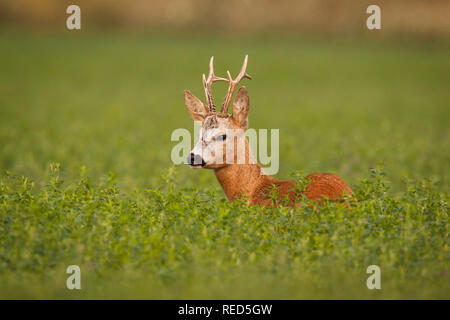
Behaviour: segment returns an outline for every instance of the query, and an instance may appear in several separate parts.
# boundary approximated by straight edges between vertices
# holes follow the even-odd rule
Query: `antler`
[[[221,113],[227,114],[226,113],[228,112],[228,108],[232,98],[234,91],[236,87],[243,78],[251,79],[251,76],[246,73],[246,69],[248,60],[248,55],[246,55],[241,69],[240,72],[237,77],[233,80],[229,71],[227,71],[229,86],[225,99],[222,106]]]
[[[212,84],[217,81],[228,81],[227,79],[215,76],[214,73],[214,69],[213,64],[214,56],[212,56],[210,60],[209,69],[209,74],[207,80],[204,73],[202,77],[205,93],[206,98],[208,106],[210,113],[216,113],[216,111],[212,95],[211,88]]]

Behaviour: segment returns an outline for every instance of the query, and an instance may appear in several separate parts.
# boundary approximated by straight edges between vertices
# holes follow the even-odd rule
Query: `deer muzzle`
[[[188,154],[187,163],[188,164],[192,167],[203,167],[207,164],[206,163],[200,155],[192,153]]]

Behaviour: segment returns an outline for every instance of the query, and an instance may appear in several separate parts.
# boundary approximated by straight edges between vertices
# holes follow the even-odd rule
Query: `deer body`
[[[207,103],[206,105],[188,91],[185,91],[185,104],[193,120],[201,123],[200,138],[188,158],[188,164],[193,168],[204,168],[213,170],[228,199],[233,201],[244,196],[248,199],[249,203],[269,206],[274,204],[272,199],[268,197],[270,191],[276,186],[277,199],[283,204],[295,205],[295,200],[302,194],[297,194],[294,183],[288,180],[280,181],[264,173],[262,168],[256,161],[252,154],[247,140],[244,133],[248,126],[249,98],[245,86],[239,89],[233,104],[233,113],[228,115],[228,107],[232,99],[233,93],[238,83],[244,78],[252,79],[246,71],[248,57],[246,56],[239,75],[233,80],[227,71],[228,79],[216,77],[213,70],[213,56],[210,61],[210,71],[207,79],[203,74],[203,81]],[[345,194],[350,195],[352,191],[341,178],[334,174],[316,173],[306,177],[310,182],[306,187],[304,194],[308,199],[320,201],[325,197],[329,199],[341,199]],[[229,88],[220,113],[216,113],[216,111],[211,92],[211,84],[217,81],[229,81]]]
[[[297,198],[302,195],[296,193],[294,182],[287,180],[278,180],[268,175],[265,175],[261,166],[257,164],[231,164],[214,170],[215,175],[229,200],[239,199],[244,195],[252,205],[256,204],[260,205],[269,206],[273,204],[272,199],[268,198],[269,192],[275,185],[280,201],[287,198],[290,205],[294,205]],[[334,174],[324,173],[313,173],[305,178],[311,182],[306,187],[304,194],[308,200],[322,201],[324,197],[331,199],[339,199],[345,194],[351,194],[352,191],[341,178]],[[247,152],[251,152],[249,148],[246,148]]]

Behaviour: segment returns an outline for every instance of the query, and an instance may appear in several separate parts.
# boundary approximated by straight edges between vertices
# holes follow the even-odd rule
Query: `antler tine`
[[[222,106],[221,113],[225,113],[225,115],[228,111],[228,108],[232,98],[234,91],[236,87],[240,82],[243,78],[251,79],[251,76],[246,73],[246,71],[248,60],[248,55],[246,55],[242,66],[240,72],[237,77],[233,80],[229,71],[227,71],[229,86],[225,99]]]
[[[205,74],[202,76],[205,93],[206,98],[209,111],[212,113],[216,113],[216,111],[212,95],[211,88],[212,84],[217,81],[228,81],[227,79],[215,76],[214,73],[214,65],[213,67],[214,56],[212,56],[210,60],[209,67],[209,72],[207,80]]]

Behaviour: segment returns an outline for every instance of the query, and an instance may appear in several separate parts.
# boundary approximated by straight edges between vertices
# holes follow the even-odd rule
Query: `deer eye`
[[[225,135],[220,135],[215,137],[214,140],[217,141],[225,141],[226,139],[226,135],[224,134]]]

